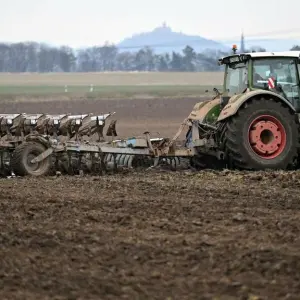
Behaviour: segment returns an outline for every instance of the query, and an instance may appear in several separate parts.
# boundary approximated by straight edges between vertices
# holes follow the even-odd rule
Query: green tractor
[[[225,67],[223,90],[220,92],[214,88],[217,95],[210,101],[197,103],[188,118],[190,122],[190,128],[187,134],[186,146],[192,148],[198,153],[191,158],[192,165],[201,167],[213,157],[232,168],[253,170],[276,169],[288,169],[297,167],[299,158],[299,142],[300,84],[299,74],[300,68],[300,51],[272,52],[236,53],[236,47],[232,55],[219,59],[219,64]]]

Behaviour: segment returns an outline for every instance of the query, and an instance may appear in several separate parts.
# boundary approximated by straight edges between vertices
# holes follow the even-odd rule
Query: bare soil
[[[0,179],[0,281],[1,299],[156,299],[300,299],[300,200],[299,196],[300,172],[229,172],[205,171],[196,173],[188,171],[153,171],[127,172],[99,177],[63,177]],[[159,119],[165,126],[162,134],[172,133],[191,110],[195,100],[182,99],[178,100],[159,100],[127,102],[101,101],[81,105],[85,111],[99,111],[115,110],[125,126],[118,131],[125,135],[130,134],[130,130],[140,130],[129,123],[133,120],[137,126],[147,124],[140,131],[153,128],[157,130]],[[38,112],[43,109],[49,112],[80,112],[80,103],[75,102],[62,105],[58,103],[45,103],[38,105],[22,103],[17,107],[0,105],[1,112],[14,112],[21,110],[28,112]],[[145,117],[146,123],[138,119],[137,114]]]
[[[300,291],[300,222],[300,203],[298,193],[300,182],[300,173],[225,173],[212,172],[190,173],[169,173],[148,171],[143,173],[131,173],[104,177],[1,180],[1,218],[0,283],[1,299],[299,299]]]

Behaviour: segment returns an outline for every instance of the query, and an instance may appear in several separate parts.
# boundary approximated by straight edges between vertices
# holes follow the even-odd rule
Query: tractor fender
[[[202,122],[210,111],[214,108],[220,105],[220,99],[219,97],[213,100],[209,100],[201,102],[198,103],[194,106],[192,111],[188,117],[188,119],[192,120],[196,120]]]
[[[280,95],[270,91],[264,91],[258,90],[256,91],[251,91],[247,93],[231,97],[231,98],[228,103],[220,113],[217,121],[221,121],[232,116],[236,114],[239,109],[243,104],[251,99],[256,96],[267,97],[277,98],[279,100],[286,104],[292,111],[296,112],[295,109],[291,103],[286,99]]]
[[[30,135],[26,136],[25,141],[28,142],[35,142],[39,143],[43,145],[47,148],[49,148],[51,146],[49,141],[43,136],[38,134],[28,134]]]

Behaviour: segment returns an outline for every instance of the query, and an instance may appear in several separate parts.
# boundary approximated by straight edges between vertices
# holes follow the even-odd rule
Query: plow
[[[225,67],[222,92],[214,89],[215,95],[212,99],[202,102],[196,103],[190,114],[184,119],[178,130],[172,138],[162,137],[152,137],[151,133],[146,131],[139,137],[132,137],[125,139],[117,139],[116,120],[111,120],[104,136],[104,129],[108,120],[116,113],[74,115],[30,114],[25,113],[0,115],[0,171],[3,176],[14,174],[18,176],[42,176],[59,172],[66,174],[95,173],[102,174],[110,170],[116,170],[120,167],[125,168],[154,168],[163,164],[174,170],[182,167],[200,170],[204,168],[230,168],[251,170],[286,169],[298,168],[300,148],[299,122],[300,104],[300,81],[299,76],[300,52],[295,51],[285,52],[237,53],[234,46],[233,54],[219,59],[219,64]],[[185,140],[181,143],[178,138],[185,133]]]
[[[9,176],[13,174],[19,176],[40,176],[52,174],[59,172],[72,175],[82,173],[102,174],[109,170],[116,170],[120,167],[127,168],[146,168],[163,163],[175,168],[180,164],[180,157],[158,157],[157,163],[153,153],[158,146],[166,141],[162,138],[150,138],[149,133],[145,133],[145,138],[132,138],[125,140],[113,139],[117,137],[116,126],[116,120],[111,120],[106,133],[106,137],[110,137],[110,141],[105,140],[103,132],[107,119],[115,114],[114,112],[95,116],[93,114],[75,115],[28,114],[24,113],[18,114],[0,114],[0,170],[2,176]]]

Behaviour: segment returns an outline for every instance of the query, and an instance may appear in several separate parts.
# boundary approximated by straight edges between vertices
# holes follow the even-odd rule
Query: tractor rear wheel
[[[290,109],[280,102],[270,99],[255,99],[251,100],[242,106],[237,113],[227,121],[225,135],[225,150],[232,166],[237,168],[253,170],[276,169],[287,169],[293,165],[297,156],[299,140],[298,126],[295,115]]]
[[[47,150],[45,146],[40,143],[32,142],[25,142],[20,145],[14,150],[12,159],[11,164],[13,172],[18,176],[24,176],[28,175],[33,176],[41,176],[46,175],[50,172],[52,163],[51,156],[49,156],[42,161],[35,163],[31,163],[31,160],[38,156],[46,150]]]

